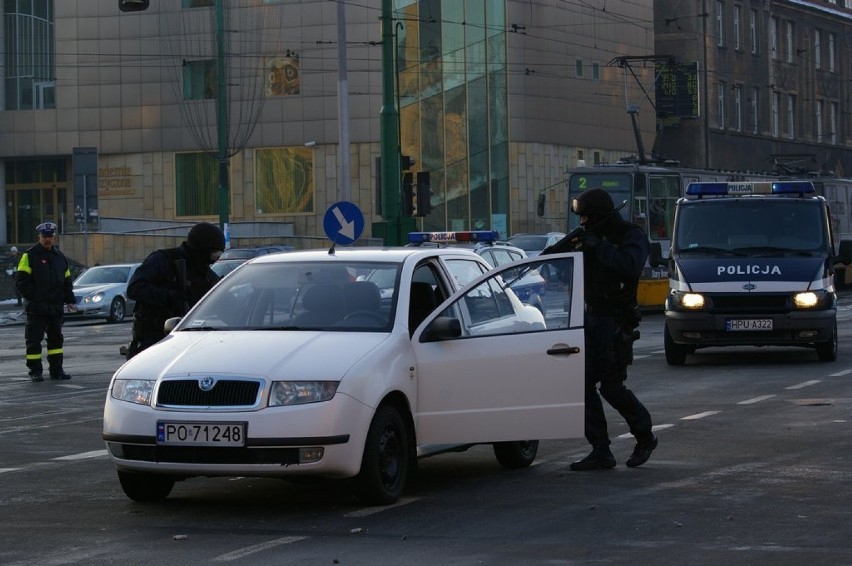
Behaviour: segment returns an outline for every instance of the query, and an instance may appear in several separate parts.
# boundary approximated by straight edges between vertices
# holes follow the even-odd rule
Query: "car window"
[[[486,271],[481,264],[472,260],[451,258],[444,261],[459,286],[463,287]]]

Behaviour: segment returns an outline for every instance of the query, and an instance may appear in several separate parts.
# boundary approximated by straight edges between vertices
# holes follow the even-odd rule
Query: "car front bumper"
[[[675,343],[693,345],[700,347],[751,345],[793,345],[802,346],[831,340],[836,327],[836,308],[814,311],[797,311],[779,314],[758,313],[714,314],[702,312],[665,311],[666,324],[671,338]],[[728,320],[743,320],[746,319],[772,319],[772,330],[736,331],[727,331]]]

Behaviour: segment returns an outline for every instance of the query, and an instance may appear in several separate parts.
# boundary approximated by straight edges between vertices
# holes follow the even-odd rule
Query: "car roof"
[[[326,249],[299,250],[285,254],[271,254],[257,257],[251,260],[252,264],[297,261],[334,261],[334,258],[344,258],[348,261],[380,261],[401,263],[412,257],[416,262],[421,258],[439,256],[473,257],[481,259],[472,249],[441,247],[421,247],[355,247],[335,248],[332,254]]]

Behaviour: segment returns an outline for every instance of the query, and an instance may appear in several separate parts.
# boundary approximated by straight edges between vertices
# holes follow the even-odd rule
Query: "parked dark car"
[[[274,253],[294,251],[294,246],[279,244],[271,244],[256,247],[238,248],[234,248],[226,249],[220,257],[219,260],[232,259],[241,259],[246,260],[263,255]]]

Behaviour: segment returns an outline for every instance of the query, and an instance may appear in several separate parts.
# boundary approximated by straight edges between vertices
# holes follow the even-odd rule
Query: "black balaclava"
[[[225,248],[225,238],[223,232],[216,226],[212,224],[204,222],[195,225],[189,232],[187,239],[188,246],[192,252],[200,258],[202,258],[209,264],[214,263],[218,257]]]
[[[614,207],[611,196],[605,190],[598,188],[593,188],[583,192],[573,201],[572,208],[574,214],[588,217],[585,225],[586,229],[598,234],[603,234],[610,219],[613,215]]]

